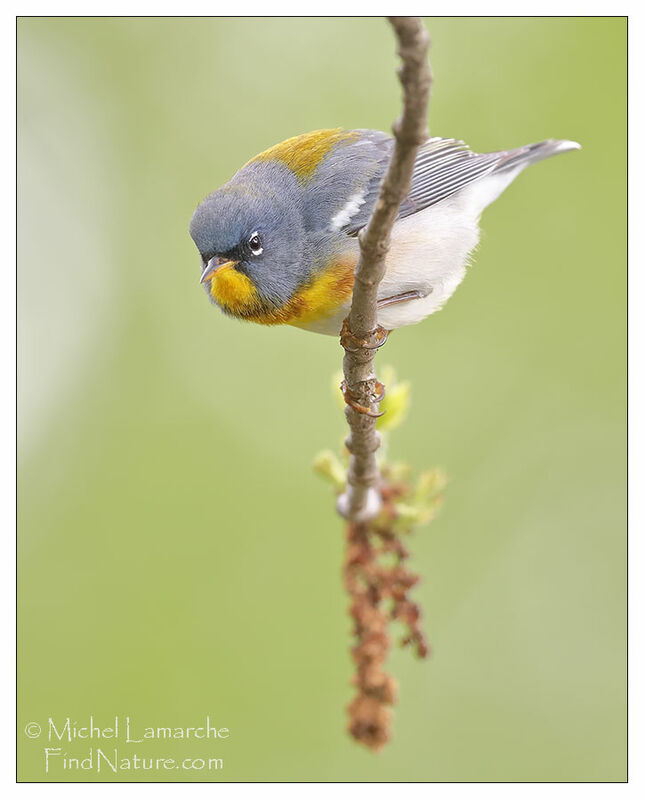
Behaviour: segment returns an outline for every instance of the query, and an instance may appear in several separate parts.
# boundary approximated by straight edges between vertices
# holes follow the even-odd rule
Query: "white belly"
[[[395,223],[392,234],[390,249],[386,258],[386,272],[379,288],[379,300],[411,291],[422,291],[424,297],[386,306],[378,311],[378,321],[383,328],[390,330],[417,323],[441,308],[453,294],[465,275],[469,257],[479,240],[479,217],[484,208],[495,200],[521,170],[520,168],[490,175],[445,200]],[[302,326],[312,331],[337,335],[349,310],[349,302],[332,317]]]
[[[469,255],[479,240],[478,215],[472,213],[457,196],[397,222],[393,229],[390,249],[386,258],[386,272],[379,288],[379,300],[411,291],[424,292],[424,297],[388,305],[378,311],[379,325],[388,330],[417,323],[441,308],[453,293],[465,275]],[[349,310],[349,303],[331,317],[308,323],[304,327],[315,332],[337,335]]]
[[[379,311],[379,324],[389,330],[416,323],[440,309],[455,291],[465,275],[469,255],[478,243],[479,236],[478,219],[452,198],[402,220],[394,226],[390,250],[386,259],[386,273],[379,289],[379,299],[392,297],[407,291],[421,291],[428,294],[421,298],[386,306]]]

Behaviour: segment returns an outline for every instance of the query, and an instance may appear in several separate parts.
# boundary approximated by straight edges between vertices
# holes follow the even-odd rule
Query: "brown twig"
[[[390,737],[391,705],[395,702],[396,682],[384,669],[389,647],[387,628],[390,620],[399,618],[408,629],[402,644],[413,645],[419,657],[426,657],[428,649],[420,627],[420,609],[408,596],[409,590],[419,579],[406,568],[407,553],[396,533],[396,497],[405,492],[381,477],[376,456],[381,441],[375,427],[383,390],[374,373],[374,355],[388,335],[377,326],[377,299],[379,283],[383,277],[391,230],[401,203],[408,192],[418,147],[427,139],[426,115],[432,78],[427,59],[428,35],[421,19],[416,17],[390,17],[389,21],[396,33],[401,64],[399,76],[403,89],[403,113],[393,126],[395,144],[391,160],[381,186],[378,200],[368,223],[359,236],[361,253],[356,269],[351,309],[341,335],[341,343],[345,350],[343,391],[350,434],[346,442],[350,457],[346,488],[338,501],[338,511],[348,519],[346,556],[344,568],[345,585],[351,599],[350,614],[353,620],[355,641],[352,654],[356,666],[355,695],[348,707],[350,735],[374,751],[381,749]],[[390,601],[389,615],[383,605]]]
[[[398,39],[398,52],[402,62],[399,75],[403,90],[403,113],[393,126],[395,141],[393,153],[381,186],[377,202],[367,225],[359,234],[360,256],[356,269],[351,309],[340,340],[346,352],[343,361],[345,395],[353,401],[346,406],[346,416],[351,431],[346,444],[351,455],[347,488],[339,499],[338,508],[341,514],[354,523],[374,518],[380,509],[379,472],[376,457],[379,441],[373,414],[378,412],[378,392],[374,370],[374,357],[376,350],[383,342],[383,332],[379,330],[377,319],[377,298],[378,288],[385,271],[385,257],[388,250],[391,230],[401,203],[409,190],[417,149],[428,137],[426,118],[430,88],[432,79],[427,57],[429,38],[422,20],[417,17],[388,17]],[[368,415],[359,409],[370,409],[373,413]]]
[[[348,730],[354,739],[377,752],[390,740],[391,707],[396,700],[397,683],[384,669],[390,645],[387,629],[390,620],[400,620],[407,629],[401,645],[412,645],[420,659],[428,656],[428,648],[420,626],[420,607],[409,598],[409,591],[418,582],[418,577],[409,571],[406,564],[408,553],[395,529],[396,513],[395,499],[409,492],[408,487],[393,485],[384,480],[381,488],[383,508],[377,522],[349,522],[347,530],[347,550],[344,568],[345,587],[351,597],[350,614],[353,619],[355,642],[351,652],[357,670],[353,682],[357,691],[348,706]],[[383,607],[389,600],[390,605],[389,614]]]

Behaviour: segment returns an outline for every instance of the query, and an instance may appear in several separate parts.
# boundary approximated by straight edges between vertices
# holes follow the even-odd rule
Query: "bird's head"
[[[257,178],[252,182],[237,181],[227,184],[209,196],[198,206],[191,220],[190,233],[201,256],[202,266],[201,280],[205,285],[212,300],[225,312],[237,317],[256,319],[281,310],[306,278],[305,239],[300,210],[288,193],[278,196],[273,186],[264,190]]]

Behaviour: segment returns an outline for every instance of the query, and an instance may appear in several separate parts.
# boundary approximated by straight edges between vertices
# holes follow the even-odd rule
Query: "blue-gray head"
[[[305,239],[300,205],[290,182],[286,180],[280,192],[280,175],[264,176],[263,165],[249,165],[231,181],[209,196],[198,206],[191,220],[190,233],[202,258],[202,282],[206,283],[211,299],[227,312],[239,316],[248,316],[261,310],[280,309],[302,284],[307,273]],[[249,306],[229,302],[232,292],[237,302],[245,292]]]

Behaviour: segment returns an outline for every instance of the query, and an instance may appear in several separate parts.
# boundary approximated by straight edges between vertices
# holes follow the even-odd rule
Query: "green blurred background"
[[[378,357],[413,382],[413,410],[391,442],[391,454],[422,468],[440,464],[451,477],[443,512],[412,544],[426,629],[435,654],[425,663],[395,649],[389,664],[401,685],[392,744],[378,756],[359,748],[343,733],[350,678],[349,625],[340,574],[344,537],[330,491],[310,471],[315,452],[339,442],[345,423],[328,389],[342,357],[336,340],[288,328],[269,329],[228,320],[209,304],[198,283],[199,259],[186,229],[195,205],[255,153],[291,135],[326,126],[389,128],[400,104],[391,31],[381,19],[29,19],[18,21],[19,197],[19,773],[21,780],[468,779],[621,779],[625,778],[626,22],[620,18],[429,18],[434,75],[430,130],[486,151],[557,137],[579,140],[584,149],[532,167],[486,212],[476,263],[448,307],[421,325],[398,331]],[[44,737],[30,741],[22,732],[26,722],[69,717],[82,726],[92,713],[99,726],[129,714],[137,727],[199,725],[206,715],[232,732],[227,742],[155,742],[135,746],[143,756],[218,756],[225,760],[220,772],[132,773],[44,771]],[[90,743],[66,744],[69,756],[85,756]]]

